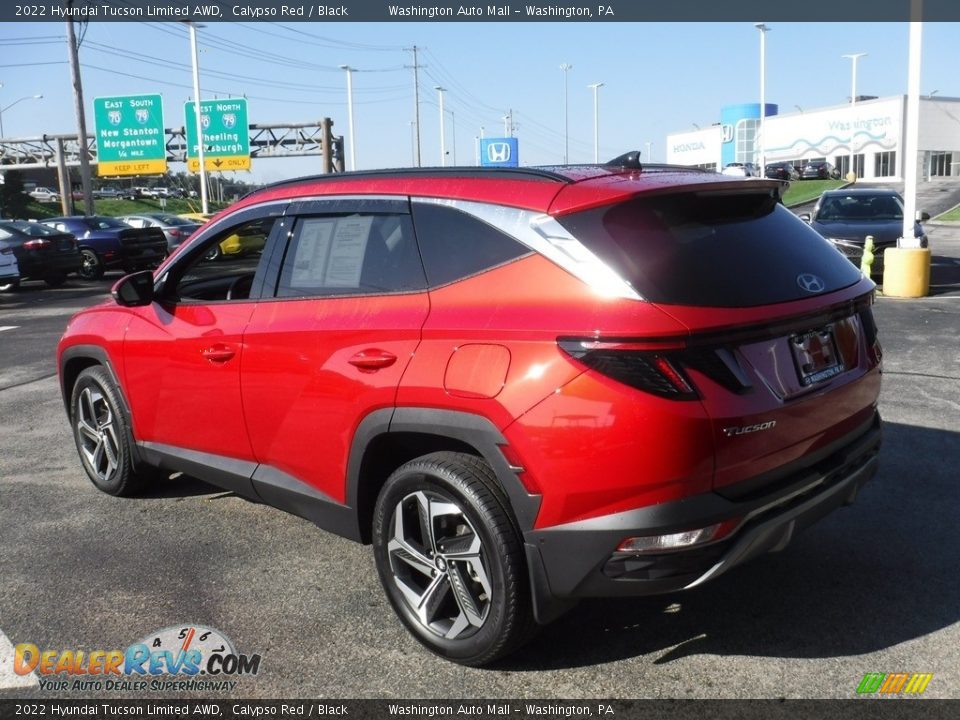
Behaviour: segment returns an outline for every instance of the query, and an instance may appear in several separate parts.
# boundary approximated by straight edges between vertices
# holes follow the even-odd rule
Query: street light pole
[[[2,119],[2,113],[5,112],[17,104],[25,100],[34,99],[38,100],[43,98],[43,94],[37,94],[35,95],[22,97],[6,106],[0,109],[0,138],[4,137],[4,133]],[[2,87],[1,83],[0,87]]]
[[[598,82],[589,85],[593,92],[594,129],[594,163],[599,164],[599,121],[598,98],[598,89],[604,86],[604,83]]]
[[[564,164],[569,164],[569,124],[568,101],[568,71],[572,69],[572,64],[564,63],[559,66],[564,74],[564,129]]]
[[[435,86],[439,99],[440,129],[440,141],[441,163],[442,168],[446,166],[445,130],[444,96],[445,89],[441,86]]]
[[[200,179],[201,201],[201,211],[205,214],[209,214],[209,206],[203,135],[203,129],[201,113],[200,87],[196,30],[198,25],[190,21],[185,21],[190,33],[195,115],[195,127],[197,142]]]
[[[353,91],[352,84],[352,73],[354,69],[347,65],[340,65],[339,67],[346,72],[347,82],[348,106],[349,142],[350,164],[350,170],[357,171],[354,117]]]
[[[859,53],[845,54],[840,57],[847,58],[852,61],[851,67],[852,71],[851,78],[851,108],[855,107],[857,95],[856,93],[857,61],[868,54],[864,52]],[[855,154],[853,140],[854,133],[851,132],[850,145],[850,165],[848,175],[855,172],[854,164],[855,162]]]
[[[759,149],[758,156],[759,172],[765,177],[765,141],[764,130],[766,110],[765,91],[765,86],[766,42],[765,37],[770,28],[762,23],[756,23],[755,26],[760,32],[760,102]]]

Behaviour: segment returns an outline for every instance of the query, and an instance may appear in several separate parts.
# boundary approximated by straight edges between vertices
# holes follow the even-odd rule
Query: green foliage
[[[19,219],[27,217],[27,209],[32,199],[24,191],[24,186],[21,172],[16,170],[8,170],[4,176],[4,182],[0,187],[0,217]]]

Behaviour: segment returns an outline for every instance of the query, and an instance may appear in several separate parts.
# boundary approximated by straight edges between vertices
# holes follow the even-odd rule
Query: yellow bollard
[[[865,243],[860,266],[860,270],[865,277],[870,278],[872,265],[875,259],[874,249],[875,249],[874,237],[871,234],[865,237]]]
[[[915,298],[926,296],[929,291],[931,260],[931,252],[929,248],[889,248],[884,253],[883,295],[890,297]]]

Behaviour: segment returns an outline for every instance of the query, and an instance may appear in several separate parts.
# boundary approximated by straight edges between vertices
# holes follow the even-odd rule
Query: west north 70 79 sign
[[[162,100],[160,95],[138,95],[97,98],[93,100],[97,143],[98,175],[133,175],[163,173],[167,170],[164,126],[162,110]]]
[[[209,171],[226,170],[247,170],[251,167],[247,105],[246,98],[232,98],[221,100],[201,100],[201,121],[204,146],[204,159],[205,169]],[[195,172],[199,170],[198,151],[196,133],[195,104],[189,101],[185,106],[185,124],[187,144],[188,170]]]

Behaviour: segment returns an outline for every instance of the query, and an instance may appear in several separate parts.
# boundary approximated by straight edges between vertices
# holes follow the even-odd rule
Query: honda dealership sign
[[[513,137],[506,137],[502,138],[483,138],[480,142],[480,162],[481,166],[500,167],[515,167],[519,166],[518,139]]]

